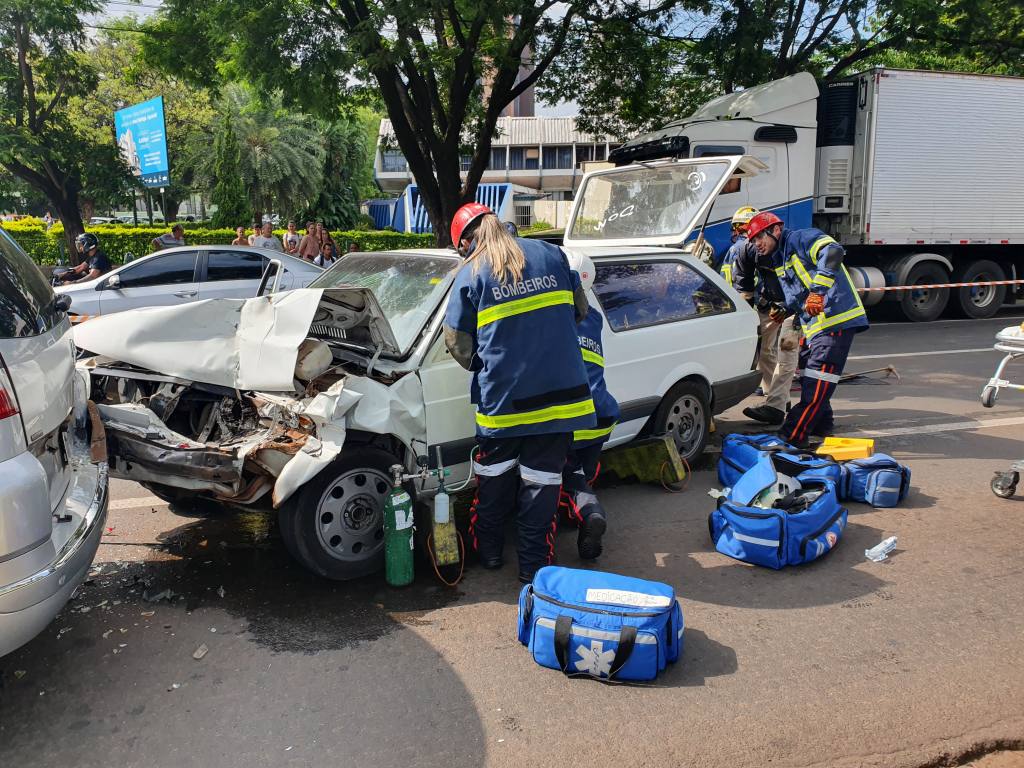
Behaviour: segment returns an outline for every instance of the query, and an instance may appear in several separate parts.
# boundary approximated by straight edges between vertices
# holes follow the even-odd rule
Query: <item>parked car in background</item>
[[[184,304],[211,298],[244,298],[255,296],[262,277],[272,259],[280,260],[284,269],[278,286],[280,290],[304,287],[324,271],[310,262],[283,254],[253,247],[224,245],[220,246],[188,246],[171,248],[137,259],[93,280],[56,287],[56,291],[71,298],[70,314],[73,322],[140,307]]]
[[[89,379],[76,371],[72,330],[66,311],[67,298],[55,295],[33,262],[7,234],[0,229],[0,658],[30,640],[50,623],[85,577],[97,550],[106,516],[108,480],[101,421],[89,417]],[[90,446],[90,435],[98,441]]]
[[[421,457],[434,466],[439,449],[454,484],[467,480],[475,442],[475,409],[470,400],[470,375],[449,354],[440,331],[450,288],[463,259],[453,250],[425,250],[346,254],[307,288],[247,300],[217,299],[194,309],[162,306],[77,326],[78,346],[99,356],[79,361],[105,398],[97,404],[106,427],[113,475],[141,482],[165,500],[201,495],[237,505],[267,504],[277,510],[283,540],[290,553],[309,570],[329,578],[350,579],[378,570],[383,564],[383,506],[391,487],[389,467],[397,463],[414,473]],[[725,182],[755,174],[760,164],[746,157],[716,157],[621,168],[584,177],[565,239],[565,249],[579,249],[594,261],[596,276],[588,301],[605,318],[604,353],[607,386],[620,403],[621,417],[607,445],[615,446],[646,434],[669,434],[688,462],[700,455],[707,441],[712,415],[739,402],[757,387],[757,314],[720,276],[698,258],[676,247],[702,223]],[[413,490],[421,501],[436,491],[436,481],[426,480]]]
[[[89,225],[115,224],[120,223],[118,217],[110,217],[94,216],[89,219]]]

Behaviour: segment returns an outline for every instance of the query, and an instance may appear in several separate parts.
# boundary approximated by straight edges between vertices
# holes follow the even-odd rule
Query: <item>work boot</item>
[[[577,545],[580,558],[584,560],[593,560],[598,558],[603,550],[601,539],[606,529],[606,521],[603,515],[594,512],[585,518],[579,529]]]
[[[822,438],[831,436],[834,430],[834,424],[822,425],[820,424],[810,431],[810,436],[822,437]]]
[[[503,560],[501,556],[489,557],[480,556],[480,563],[482,567],[488,570],[495,570],[501,568],[503,565]]]
[[[774,407],[765,404],[757,407],[748,407],[743,410],[743,414],[749,418],[756,421],[771,425],[777,425],[782,424],[786,416],[785,412]]]

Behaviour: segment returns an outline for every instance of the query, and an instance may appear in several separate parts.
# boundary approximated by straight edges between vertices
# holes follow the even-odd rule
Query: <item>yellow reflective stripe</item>
[[[823,313],[819,314],[813,323],[807,324],[801,323],[806,337],[810,338],[820,332],[857,317],[865,315],[865,310],[861,305],[852,309],[834,316],[828,317]]]
[[[813,284],[831,288],[834,284],[834,279],[825,275],[819,273],[814,276],[813,280]]]
[[[776,274],[780,277],[784,277],[786,272],[786,270],[785,266],[780,266],[782,267],[776,267],[775,270]]]
[[[542,409],[517,413],[490,416],[477,412],[476,417],[477,424],[486,428],[497,429],[580,417],[595,413],[595,407],[592,398],[575,403],[553,406]]]
[[[732,267],[729,263],[722,266],[721,273],[727,282],[732,285],[733,281],[732,272]]]
[[[829,244],[836,244],[836,242],[831,236],[824,236],[814,242],[811,247],[809,253],[812,263],[816,264],[819,250]]]
[[[604,359],[602,356],[588,349],[581,348],[582,356],[584,361],[593,363],[603,368],[605,366]]]
[[[573,292],[561,290],[549,292],[511,301],[486,308],[478,314],[477,328],[482,327],[497,320],[547,307],[564,304],[573,305]]]
[[[613,424],[606,428],[600,428],[574,431],[573,438],[575,442],[587,441],[609,436],[617,424]]]
[[[809,274],[796,254],[792,254],[790,260],[790,264],[805,287],[810,288],[812,281]]]

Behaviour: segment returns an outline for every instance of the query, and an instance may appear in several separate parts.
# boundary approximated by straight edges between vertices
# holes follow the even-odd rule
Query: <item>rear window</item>
[[[6,232],[0,229],[0,338],[28,337],[47,332],[60,322],[62,315],[53,308],[54,293],[38,268]]]
[[[209,251],[207,258],[207,281],[242,280],[260,280],[264,271],[265,258],[258,254],[235,251]]]
[[[722,290],[691,266],[680,261],[643,262],[597,265],[593,290],[601,305],[605,317],[612,331],[617,332],[661,324],[726,313],[735,310],[735,306]]]

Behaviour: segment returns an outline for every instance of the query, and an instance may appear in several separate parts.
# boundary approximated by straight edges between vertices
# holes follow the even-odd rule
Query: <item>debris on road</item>
[[[181,683],[174,683],[166,689],[169,691],[177,690],[181,687]]]
[[[112,634],[113,630],[109,629],[110,630],[106,630],[102,635],[102,639],[106,639]]]
[[[872,548],[865,550],[865,557],[874,562],[880,562],[888,559],[888,554],[894,550],[897,542],[897,536],[891,536]]]
[[[173,601],[177,594],[170,589],[166,589],[151,596],[148,591],[144,591],[142,595],[143,600],[150,602],[158,602],[165,599],[169,602]]]
[[[223,586],[224,585],[220,585],[217,590],[217,593],[220,598],[224,598],[226,595],[226,591]]]
[[[203,642],[192,654],[195,660],[200,660],[205,657],[209,651],[209,647]]]
[[[27,673],[26,670],[16,670],[15,669],[14,674],[15,679],[20,679],[24,677]]]

